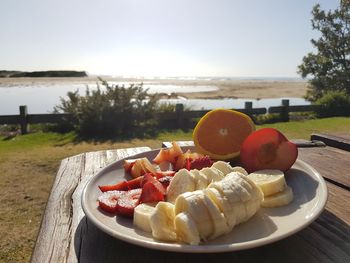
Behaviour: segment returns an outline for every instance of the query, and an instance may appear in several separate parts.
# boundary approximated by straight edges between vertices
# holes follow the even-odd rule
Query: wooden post
[[[282,121],[287,122],[289,121],[289,100],[285,99],[283,100],[282,101],[282,105],[283,107],[281,113],[281,117]]]
[[[177,122],[177,127],[180,128],[185,128],[183,127],[184,125],[184,115],[183,117],[184,105],[182,104],[176,104],[176,109],[175,107]]]
[[[28,112],[27,114],[27,106],[25,105],[21,105],[20,107],[19,105],[20,117],[20,122],[21,130],[21,134],[26,134],[28,133],[28,129],[27,116]]]
[[[252,113],[252,107],[253,103],[249,101],[246,101],[245,104],[245,111],[247,115],[251,117]]]

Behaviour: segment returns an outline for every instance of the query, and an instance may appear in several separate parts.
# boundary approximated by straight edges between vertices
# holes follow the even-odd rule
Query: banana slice
[[[200,170],[206,177],[209,185],[212,182],[214,182],[222,180],[224,178],[224,174],[219,170],[214,167],[205,167]]]
[[[225,196],[226,196],[230,203],[243,202],[247,201],[252,198],[251,197],[250,193],[240,184],[243,183],[243,182],[250,186],[247,182],[242,179],[235,173],[229,173],[229,174],[225,176],[225,178],[220,181],[211,183],[208,187],[211,188],[215,188],[221,192]]]
[[[232,168],[233,170],[233,172],[238,172],[244,175],[245,177],[246,175],[247,177],[248,173],[244,168],[239,166],[236,166]]]
[[[251,184],[246,180],[245,181],[245,177],[242,173],[238,172],[231,172],[230,174],[226,175],[227,179],[227,180],[231,180],[234,181],[235,184],[239,184],[242,188],[246,190],[247,191],[243,191],[242,195],[242,201],[246,201],[250,199],[251,199],[251,194],[253,190],[253,188]]]
[[[248,183],[249,183],[252,188],[251,194],[253,195],[253,199],[255,198],[259,200],[259,203],[261,203],[264,197],[264,195],[262,191],[253,180],[252,180],[247,176],[243,176],[245,175],[240,174],[241,178],[244,180]]]
[[[233,167],[227,162],[221,161],[217,161],[210,167],[213,167],[221,171],[224,175],[228,175],[227,174],[234,171]]]
[[[190,172],[193,176],[195,178],[196,184],[195,189],[198,190],[205,189],[208,185],[209,183],[207,178],[205,174],[204,174],[200,171],[196,169],[192,170]]]
[[[238,185],[240,184],[235,184],[234,182],[229,180],[224,180],[228,177],[225,177],[222,181],[213,183],[208,186],[208,188],[213,188],[220,192],[221,195],[225,197],[228,202],[230,207],[231,207],[232,211],[231,213],[235,216],[235,223],[236,225],[241,223],[245,221],[247,215],[245,206],[243,201],[242,200],[241,193],[245,191],[247,191],[242,187]],[[250,198],[246,200],[247,202]]]
[[[191,245],[198,245],[200,241],[200,238],[198,230],[195,222],[191,216],[186,212],[181,212],[175,216],[174,225],[175,223],[175,229],[177,236],[177,241],[187,243]]]
[[[267,170],[263,170],[257,171],[248,175],[248,177],[256,183],[260,188],[264,194],[265,197],[275,194],[284,190],[286,186],[286,182],[285,179],[284,174],[282,171],[278,170],[266,169]]]
[[[209,239],[213,239],[219,236],[227,233],[231,231],[231,229],[228,225],[225,218],[223,212],[222,214],[219,208],[211,198],[207,195],[206,195],[204,191],[204,203],[208,210],[212,220],[214,227],[214,231],[212,235],[207,238]]]
[[[293,199],[293,193],[292,189],[288,186],[286,186],[285,190],[276,194],[269,196],[265,197],[261,205],[264,207],[277,207],[286,205],[290,203]]]
[[[168,202],[160,202],[156,205],[154,213],[151,216],[150,224],[152,231],[152,236],[157,239],[165,241],[176,241],[177,239],[177,235],[175,231],[174,220],[175,216],[174,211],[174,205]]]
[[[234,212],[234,210],[229,202],[226,197],[221,194],[217,189],[213,188],[208,188],[203,190],[204,194],[207,196],[217,205],[220,210],[224,215],[227,224],[230,230],[235,226],[236,222],[236,216]]]
[[[198,191],[184,193],[178,196],[175,203],[175,213],[176,215],[182,212],[186,212],[191,215],[195,222],[201,239],[206,240],[213,234],[214,230],[214,225],[211,217],[204,200],[204,193],[200,190],[196,190]]]
[[[152,229],[150,223],[151,219],[151,215],[154,213],[155,209],[156,203],[143,203],[135,207],[134,211],[133,224],[138,228],[144,231],[148,232],[152,232]]]
[[[167,201],[171,203],[175,203],[176,198],[181,194],[187,192],[191,192],[195,190],[196,186],[196,181],[194,177],[189,171],[185,169],[181,169],[175,174],[170,183],[167,189]]]

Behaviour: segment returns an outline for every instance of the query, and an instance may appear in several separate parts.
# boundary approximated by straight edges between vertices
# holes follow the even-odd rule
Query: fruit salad
[[[131,180],[119,182],[115,184],[99,186],[102,193],[98,199],[99,206],[103,211],[121,216],[130,217],[134,224],[135,228],[151,233],[155,239],[167,242],[179,242],[194,245],[213,239],[231,232],[235,226],[245,222],[252,218],[261,207],[276,207],[289,204],[293,199],[293,192],[286,182],[284,174],[294,163],[297,157],[297,147],[280,132],[274,129],[266,128],[256,131],[253,123],[248,116],[232,111],[219,109],[209,113],[198,123],[194,133],[194,140],[196,147],[200,152],[183,151],[177,143],[173,142],[172,147],[160,150],[156,157],[152,161],[145,158],[124,160],[124,167],[125,173],[130,174]],[[225,159],[239,155],[241,166],[233,166]],[[224,116],[225,122],[219,119]],[[236,127],[243,122],[242,127]]]

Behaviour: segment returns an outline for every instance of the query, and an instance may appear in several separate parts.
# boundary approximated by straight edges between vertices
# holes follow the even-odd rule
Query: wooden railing
[[[68,118],[72,117],[72,115],[64,113],[46,114],[28,114],[27,106],[19,106],[19,115],[8,115],[0,116],[0,124],[20,124],[22,134],[26,134],[28,131],[28,125],[31,124],[46,123],[61,124]],[[268,113],[275,113],[280,114],[280,121],[289,121],[289,112],[313,112],[318,110],[318,105],[307,105],[289,106],[289,100],[282,100],[281,106],[277,106],[266,108],[252,108],[252,102],[246,102],[244,109],[234,109],[251,116],[256,115],[260,115]],[[173,123],[176,128],[184,128],[186,121],[199,118],[205,114],[210,110],[198,110],[184,111],[184,104],[177,104],[176,107],[175,112],[161,112],[157,114],[157,119],[164,123],[169,122]]]

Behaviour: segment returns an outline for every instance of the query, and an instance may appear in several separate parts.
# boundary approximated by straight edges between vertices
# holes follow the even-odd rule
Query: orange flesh
[[[200,146],[207,151],[213,153],[220,155],[225,155],[234,153],[240,151],[240,147],[245,138],[253,131],[252,125],[244,115],[237,114],[233,114],[229,111],[214,111],[200,122],[200,126],[197,131],[197,139]]]

